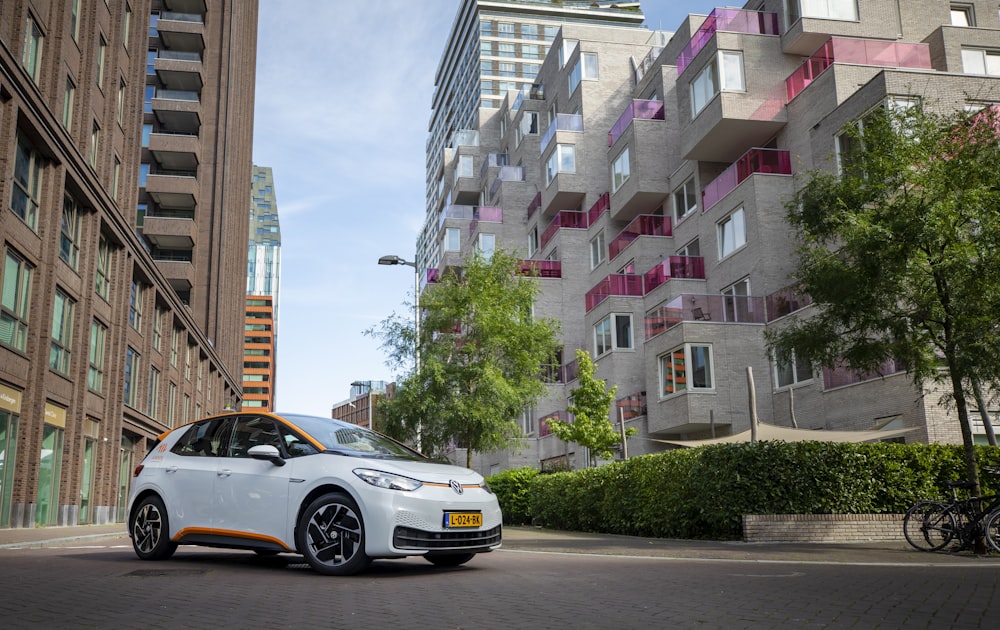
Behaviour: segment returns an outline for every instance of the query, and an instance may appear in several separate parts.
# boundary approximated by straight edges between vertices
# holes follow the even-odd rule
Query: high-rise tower
[[[278,320],[281,239],[277,204],[272,169],[254,165],[251,188],[249,243],[243,373],[243,408],[274,409],[276,378],[276,351]]]

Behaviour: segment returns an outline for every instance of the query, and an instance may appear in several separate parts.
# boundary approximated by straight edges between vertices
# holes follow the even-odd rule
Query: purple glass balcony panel
[[[585,295],[586,312],[591,310],[610,296],[643,296],[643,277],[638,275],[620,274],[611,274],[602,280]]]
[[[877,379],[894,374],[904,372],[905,368],[900,362],[890,359],[882,364],[877,370],[870,372],[857,372],[845,366],[839,366],[835,368],[823,368],[823,381],[825,390]]]
[[[562,375],[563,381],[561,382],[567,383],[577,379],[579,368],[578,362],[574,359],[562,366]]]
[[[616,405],[618,409],[617,419],[623,418],[626,420],[632,419],[646,415],[647,408],[646,405],[646,392],[637,392],[623,398],[616,400]]]
[[[765,299],[761,297],[749,296],[734,296],[718,294],[707,295],[699,294],[682,294],[661,304],[647,313],[644,320],[644,326],[647,340],[670,329],[681,322],[745,323],[760,324],[765,323],[764,309]]]
[[[786,94],[789,101],[804,89],[820,74],[834,62],[899,68],[932,69],[928,44],[905,43],[879,40],[832,37],[791,75],[786,80]]]
[[[655,266],[644,274],[645,293],[648,293],[660,285],[672,278],[705,279],[704,264],[704,259],[700,257],[670,256]]]
[[[527,208],[527,219],[530,219],[534,212],[540,208],[542,201],[542,193],[538,192],[531,202],[529,204]]]
[[[791,175],[790,156],[789,151],[774,149],[753,148],[749,150],[714,180],[707,185],[703,192],[703,211],[706,211],[753,173]]]
[[[711,39],[717,31],[726,31],[753,34],[778,35],[778,17],[776,13],[771,13],[733,9],[716,8],[712,11],[692,38],[678,56],[676,61],[678,77],[690,63]]]
[[[614,259],[633,241],[640,236],[672,236],[670,219],[661,215],[640,215],[627,225],[609,245],[609,259]]]
[[[812,303],[812,297],[801,293],[792,288],[786,288],[775,292],[765,297],[765,303],[767,314],[767,321],[770,322],[805,307]]]
[[[639,100],[633,100],[626,108],[609,133],[608,140],[608,146],[611,147],[628,127],[635,118],[651,120],[664,120],[664,105],[662,101]]]
[[[533,276],[541,278],[561,278],[561,261],[548,261],[522,260],[520,263],[520,272],[525,275]]]
[[[501,223],[503,220],[503,211],[501,207],[487,206],[480,206],[475,209],[474,218],[480,221],[487,222],[496,222]]]
[[[543,234],[540,240],[540,248],[544,248],[546,245],[560,228],[566,228],[585,229],[589,227],[588,217],[588,213],[580,211],[575,211],[563,210],[558,213]]]
[[[539,421],[539,437],[543,437],[551,434],[551,430],[548,421],[553,419],[565,422],[570,420],[568,412],[561,410],[543,417]]]
[[[426,271],[426,283],[435,283],[439,282],[439,270],[435,268],[428,268]]]
[[[610,193],[607,192],[602,195],[588,211],[588,226],[594,224],[600,216],[610,208]]]

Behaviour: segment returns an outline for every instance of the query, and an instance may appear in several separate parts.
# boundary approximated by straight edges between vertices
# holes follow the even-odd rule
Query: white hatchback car
[[[168,559],[181,544],[254,550],[263,556],[292,551],[302,554],[315,571],[330,575],[349,575],[364,570],[373,559],[421,555],[436,566],[460,566],[477,554],[501,547],[502,517],[497,499],[481,475],[462,467],[438,463],[380,434],[358,426],[327,418],[300,415],[242,412],[210,417],[162,434],[134,473],[129,499],[128,530],[136,554],[144,560]]]

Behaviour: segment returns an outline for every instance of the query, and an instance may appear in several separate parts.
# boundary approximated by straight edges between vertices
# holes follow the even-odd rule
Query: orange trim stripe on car
[[[267,542],[276,544],[287,550],[292,551],[289,547],[279,539],[270,536],[248,532],[198,527],[189,527],[181,530],[174,536],[173,542],[181,542],[184,537],[192,535],[203,535],[222,536]]]

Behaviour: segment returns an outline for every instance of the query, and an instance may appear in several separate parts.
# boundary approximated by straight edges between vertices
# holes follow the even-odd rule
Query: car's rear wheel
[[[355,502],[344,493],[329,493],[314,500],[304,512],[296,528],[296,543],[299,550],[313,569],[324,575],[351,575],[366,569],[371,561],[364,551],[365,539],[363,518]]]
[[[459,554],[442,554],[424,555],[425,559],[436,566],[447,567],[454,567],[462,565],[466,563],[473,558],[476,554],[472,553],[463,553]]]
[[[177,549],[177,544],[172,542],[169,538],[168,516],[162,499],[156,495],[150,495],[141,500],[133,511],[131,524],[129,528],[135,553],[142,560],[164,560],[170,558]]]

